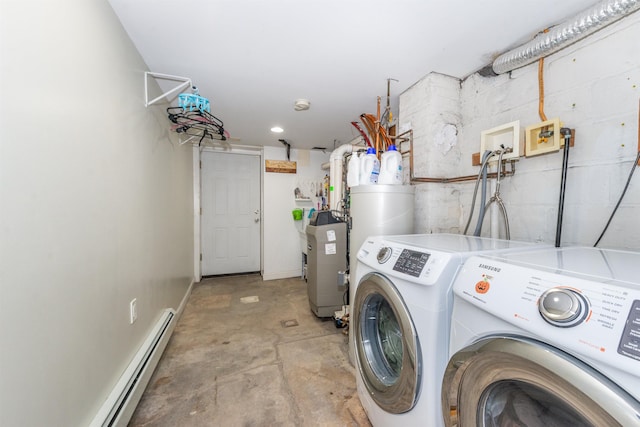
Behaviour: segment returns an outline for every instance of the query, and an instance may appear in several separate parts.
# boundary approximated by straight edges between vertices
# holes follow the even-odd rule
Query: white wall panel
[[[190,285],[193,269],[193,200],[191,148],[170,140],[164,106],[144,108],[144,63],[106,1],[63,0],[59,3],[3,1],[0,17],[0,54],[2,58],[0,96],[0,314],[0,425],[88,425],[165,307],[177,308]],[[129,325],[129,301],[137,298],[138,320]]]
[[[329,153],[314,151],[292,149],[290,155],[291,160],[297,162],[297,174],[265,172],[263,162],[263,195],[264,199],[263,218],[263,279],[268,280],[297,276],[301,275],[302,255],[299,233],[302,221],[294,221],[291,211],[296,208],[304,208],[306,215],[313,206],[317,209],[314,196],[312,202],[295,202],[294,189],[298,187],[305,191],[306,196],[309,192],[306,183],[319,181],[330,172],[321,170],[321,165],[329,161]],[[264,146],[264,160],[286,160],[286,152],[284,148],[270,147]]]

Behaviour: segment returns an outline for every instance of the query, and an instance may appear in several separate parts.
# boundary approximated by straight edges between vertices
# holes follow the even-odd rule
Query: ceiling
[[[282,146],[278,140],[282,138],[298,150],[324,146],[328,151],[358,136],[358,132],[350,123],[364,113],[376,114],[378,96],[385,109],[389,82],[391,111],[396,114],[399,95],[431,71],[463,78],[490,64],[496,56],[531,39],[536,33],[596,4],[596,0],[384,0],[181,0],[108,0],[151,71],[190,78],[201,94],[211,102],[211,113],[222,120],[233,144],[255,146]],[[295,99],[310,100],[310,110],[294,111]],[[276,125],[285,131],[276,135],[269,130]]]

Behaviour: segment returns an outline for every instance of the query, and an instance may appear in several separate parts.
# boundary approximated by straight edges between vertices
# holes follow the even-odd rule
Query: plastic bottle
[[[380,184],[385,184],[402,185],[403,181],[402,160],[402,155],[396,149],[395,145],[390,145],[387,151],[381,155],[381,161],[380,172],[378,182]]]
[[[370,185],[377,184],[380,170],[380,163],[376,155],[376,150],[373,148],[368,148],[366,154],[361,157],[360,176],[359,185]]]
[[[360,164],[361,160],[358,156],[357,152],[352,153],[352,154],[348,164],[347,177],[347,186],[351,187],[355,187],[359,184],[360,176]]]

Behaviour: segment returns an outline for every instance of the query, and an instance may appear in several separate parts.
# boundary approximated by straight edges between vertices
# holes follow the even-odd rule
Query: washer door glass
[[[378,379],[387,386],[391,386],[397,382],[402,369],[403,348],[401,327],[396,316],[388,302],[380,294],[372,294],[364,301],[363,312],[366,319],[370,319],[362,323],[363,328],[362,332],[365,339],[364,351],[373,371]]]
[[[604,375],[572,356],[542,342],[515,336],[486,337],[455,353],[451,358],[445,371],[442,389],[442,408],[446,426],[468,427],[519,426],[540,427],[581,426],[606,427],[638,425],[640,417],[640,403]]]
[[[480,419],[478,425],[486,427],[519,426],[541,427],[566,426],[592,426],[593,424],[566,402],[558,399],[546,390],[542,388],[526,382],[514,380],[496,382],[487,388],[481,398],[480,409],[478,413]]]
[[[420,383],[420,359],[418,338],[411,317],[401,296],[394,285],[387,279],[376,273],[365,275],[358,286],[354,300],[354,320],[355,344],[357,365],[362,379],[369,393],[378,406],[390,413],[403,413],[413,408],[417,399]]]

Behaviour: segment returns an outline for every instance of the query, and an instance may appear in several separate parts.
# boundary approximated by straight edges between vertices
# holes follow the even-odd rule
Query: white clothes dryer
[[[545,426],[640,426],[640,253],[592,248],[567,247],[545,249],[528,253],[470,257],[455,280],[450,347],[451,357],[444,374],[441,403],[446,425],[462,427],[510,425]]]
[[[435,427],[444,425],[440,408],[440,392],[442,375],[448,359],[448,345],[451,308],[451,287],[454,277],[465,259],[473,254],[537,248],[535,244],[451,234],[431,234],[427,235],[378,236],[366,238],[358,253],[357,288],[352,306],[350,333],[354,335],[358,394],[373,426],[404,426],[417,425]]]

